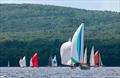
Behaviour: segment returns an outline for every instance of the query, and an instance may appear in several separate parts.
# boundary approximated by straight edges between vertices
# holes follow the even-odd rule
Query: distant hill
[[[44,64],[42,63],[38,64],[40,65],[47,65],[48,60],[48,56],[56,54],[58,57],[59,63],[60,65],[60,61],[59,50],[60,46],[63,42],[67,41],[69,37],[73,38],[72,37],[75,31],[83,21],[85,24],[85,48],[87,45],[89,53],[92,46],[93,45],[95,46],[96,50],[98,49],[101,51],[104,64],[110,66],[120,66],[119,60],[120,60],[120,32],[120,12],[100,11],[95,11],[80,9],[62,7],[45,5],[27,4],[0,4],[0,66],[5,66],[7,65],[7,61],[10,60],[12,66],[17,66],[19,58],[26,54],[27,58],[27,63],[35,50],[38,50],[39,56],[40,61],[44,61]],[[105,62],[109,60],[111,60],[111,62]],[[43,52],[43,55],[41,55],[41,52]],[[12,60],[15,59],[17,60]]]

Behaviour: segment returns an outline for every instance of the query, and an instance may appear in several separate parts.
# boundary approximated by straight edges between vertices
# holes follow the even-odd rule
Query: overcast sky
[[[102,10],[115,11],[120,12],[120,0],[0,0],[0,3],[18,3],[19,4],[26,3],[41,4],[54,5],[61,6],[70,7],[83,9],[94,10]]]

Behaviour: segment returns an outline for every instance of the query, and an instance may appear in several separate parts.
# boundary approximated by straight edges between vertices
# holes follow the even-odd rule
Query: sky
[[[24,3],[37,4],[52,5],[62,6],[66,7],[70,7],[82,9],[93,10],[100,10],[105,11],[103,10],[111,11],[120,12],[120,0],[0,0],[0,3],[15,3],[20,4]]]

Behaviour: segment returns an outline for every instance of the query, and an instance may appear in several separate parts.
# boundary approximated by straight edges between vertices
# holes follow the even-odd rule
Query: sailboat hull
[[[80,68],[83,70],[89,70],[90,68],[90,66],[86,64],[80,64]]]

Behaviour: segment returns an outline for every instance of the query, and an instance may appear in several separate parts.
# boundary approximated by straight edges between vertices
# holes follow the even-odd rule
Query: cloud
[[[108,10],[116,11],[120,12],[120,0],[110,0],[108,1],[109,0],[105,1],[104,2],[101,6],[101,9]]]

